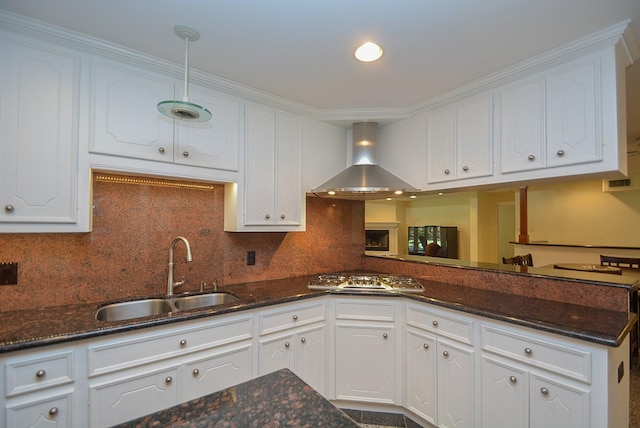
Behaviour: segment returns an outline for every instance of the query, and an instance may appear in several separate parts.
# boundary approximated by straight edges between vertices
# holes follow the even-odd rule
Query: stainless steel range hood
[[[420,191],[378,165],[378,122],[359,122],[353,124],[353,165],[311,191],[317,196],[342,199],[354,199],[358,200],[379,199],[394,195],[414,193]]]

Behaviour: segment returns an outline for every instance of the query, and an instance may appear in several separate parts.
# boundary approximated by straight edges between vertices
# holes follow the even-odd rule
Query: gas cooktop
[[[388,292],[398,292],[421,293],[424,289],[422,285],[416,280],[409,276],[405,276],[386,274],[362,273],[327,273],[316,275],[308,285],[309,289],[337,291]]]

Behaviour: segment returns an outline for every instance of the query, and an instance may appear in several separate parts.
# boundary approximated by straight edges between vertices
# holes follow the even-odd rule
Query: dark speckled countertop
[[[360,426],[316,391],[287,369],[283,369],[212,394],[118,425],[122,428],[168,427],[188,427],[192,428],[219,427],[233,428],[240,427],[258,427],[265,428],[285,426],[343,428]]]
[[[106,322],[95,320],[95,312],[104,303],[87,303],[29,310],[5,312],[0,315],[0,353],[83,339],[222,314],[257,308],[280,303],[292,302],[327,295],[327,291],[311,291],[307,286],[312,277],[307,276],[233,285],[219,288],[237,296],[239,301],[207,309],[176,312],[134,320]],[[425,288],[425,292],[418,294],[389,294],[385,295],[427,303],[566,336],[610,346],[619,346],[638,317],[634,314],[543,300],[420,279]],[[371,293],[354,292],[360,295]]]

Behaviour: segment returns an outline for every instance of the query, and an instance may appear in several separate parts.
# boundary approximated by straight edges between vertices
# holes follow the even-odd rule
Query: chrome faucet
[[[172,296],[174,293],[174,289],[184,284],[184,280],[177,282],[174,281],[174,261],[173,263],[174,255],[174,249],[175,245],[178,241],[182,241],[185,244],[187,253],[186,256],[186,263],[192,262],[192,256],[189,241],[185,238],[181,236],[177,236],[172,242],[170,246],[169,255],[169,269],[167,287],[167,296]]]

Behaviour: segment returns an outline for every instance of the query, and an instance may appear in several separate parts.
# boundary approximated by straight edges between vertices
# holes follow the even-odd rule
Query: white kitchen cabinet
[[[395,319],[396,308],[394,302],[382,299],[354,298],[356,299],[337,299],[335,309],[335,399],[373,403],[396,404],[398,400],[396,390],[396,344],[401,342],[396,339]]]
[[[0,35],[0,141],[0,232],[20,233],[25,232],[86,232],[90,230],[89,201],[89,174],[88,165],[82,165],[79,150],[81,108],[80,103],[80,55],[48,44],[27,40],[7,40]]]
[[[442,310],[435,310],[416,305],[407,305],[406,362],[407,369],[406,386],[407,408],[438,427],[473,427],[475,419],[474,413],[475,375],[474,363],[475,353],[472,345],[474,341],[474,325],[473,321]]]
[[[447,106],[431,112],[427,116],[427,183],[436,183],[448,181],[489,176],[493,175],[493,94],[485,93]]]
[[[276,309],[261,313],[259,317],[259,374],[263,375],[284,368],[290,369],[311,386],[322,394],[325,390],[326,366],[326,306],[323,302],[311,304],[291,304],[283,305]]]
[[[205,122],[193,122],[173,119],[160,114],[157,109],[158,102],[176,97],[180,99],[182,95],[175,80],[168,76],[137,67],[98,61],[92,63],[92,94],[93,98],[92,135],[90,142],[90,152],[96,155],[108,155],[108,157],[95,156],[94,162],[104,168],[112,167],[131,171],[148,170],[164,175],[180,175],[181,170],[186,176],[195,174],[179,166],[197,167],[238,173],[239,168],[239,156],[241,107],[237,99],[194,85],[190,86],[190,101],[204,106],[212,112],[212,120]],[[154,161],[150,164],[127,162],[126,158]]]
[[[11,354],[3,360],[0,378],[4,387],[2,403],[0,410],[0,425],[14,428],[31,427],[72,427],[75,421],[82,417],[82,411],[76,407],[80,395],[77,390],[77,382],[81,376],[76,365],[78,357],[73,347],[54,347],[25,351],[15,355]]]
[[[253,315],[222,317],[211,322],[194,321],[181,326],[159,327],[132,334],[126,334],[102,340],[93,341],[87,348],[89,387],[89,419],[92,427],[110,426],[128,420],[249,380],[253,377]]]

